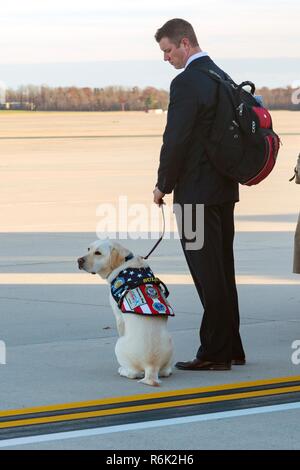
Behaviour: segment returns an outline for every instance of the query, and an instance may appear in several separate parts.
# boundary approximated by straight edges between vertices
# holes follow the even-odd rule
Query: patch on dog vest
[[[154,275],[150,268],[129,268],[120,272],[118,276],[111,282],[111,292],[120,309],[124,313],[133,313],[145,315],[159,315],[174,316],[174,312],[166,298],[169,294],[167,287],[157,278]]]

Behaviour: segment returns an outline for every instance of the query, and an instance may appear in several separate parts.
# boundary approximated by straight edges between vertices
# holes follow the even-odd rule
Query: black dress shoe
[[[241,358],[237,359],[232,359],[231,364],[234,365],[245,365],[246,363],[246,359],[244,358]]]
[[[203,371],[212,370],[230,370],[231,368],[231,362],[217,362],[207,361],[195,358],[193,361],[183,362],[177,362],[175,365],[176,368],[183,370],[205,370]]]

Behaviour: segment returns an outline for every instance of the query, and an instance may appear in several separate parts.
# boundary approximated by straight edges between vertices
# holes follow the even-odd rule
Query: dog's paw
[[[143,383],[143,384],[152,386],[159,387],[161,383],[162,382],[158,379],[159,380],[155,380],[151,378],[146,378],[146,377],[141,380],[139,380],[139,383]]]
[[[130,379],[139,379],[144,377],[144,373],[143,372],[135,371],[128,370],[121,366],[120,368],[119,366],[118,372],[120,376],[126,377]]]
[[[169,377],[172,373],[172,368],[170,367],[163,369],[160,371],[159,372],[159,377]]]

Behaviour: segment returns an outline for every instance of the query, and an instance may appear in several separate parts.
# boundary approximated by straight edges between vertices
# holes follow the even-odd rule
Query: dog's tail
[[[158,377],[158,373],[159,369],[157,367],[149,366],[145,368],[145,376],[142,380],[138,381],[147,385],[154,386],[158,387],[159,386],[161,382]]]

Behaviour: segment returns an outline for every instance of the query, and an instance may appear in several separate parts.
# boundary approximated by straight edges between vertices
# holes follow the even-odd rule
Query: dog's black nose
[[[83,257],[79,258],[78,257],[78,261],[77,259],[79,269],[82,269],[85,261]]]

